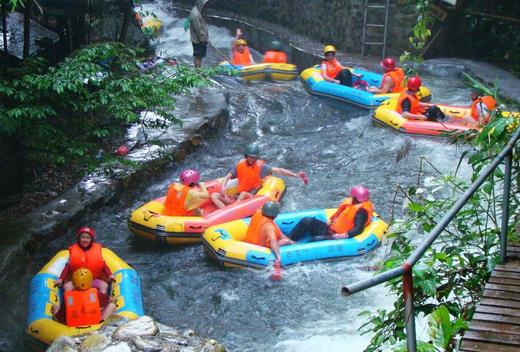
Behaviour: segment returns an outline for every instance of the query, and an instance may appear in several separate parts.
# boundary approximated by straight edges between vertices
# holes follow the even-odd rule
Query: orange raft
[[[272,176],[266,176],[263,181],[263,185],[252,198],[231,204],[221,209],[216,208],[209,199],[200,206],[203,216],[171,216],[163,215],[165,196],[149,202],[132,212],[128,222],[129,229],[138,236],[168,244],[187,244],[200,242],[202,233],[209,227],[250,216],[267,201],[280,201],[285,192],[286,186],[282,179]],[[209,193],[221,192],[221,179],[204,182]],[[236,194],[236,184],[233,180],[228,183],[231,187],[226,187],[226,194],[231,195]]]

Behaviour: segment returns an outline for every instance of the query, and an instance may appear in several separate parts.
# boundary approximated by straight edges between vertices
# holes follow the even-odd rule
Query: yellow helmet
[[[431,101],[431,91],[427,88],[421,85],[417,93],[416,94],[419,99],[421,102],[425,102],[427,103]]]
[[[326,54],[328,52],[334,52],[334,53],[336,52],[336,48],[332,45],[326,45],[323,49],[323,54]]]
[[[247,46],[247,41],[241,38],[240,40],[239,38],[236,42],[236,45],[242,45]]]
[[[89,269],[85,268],[80,268],[73,273],[72,277],[72,281],[75,288],[75,289],[80,290],[86,290],[92,287],[93,275],[91,271]]]

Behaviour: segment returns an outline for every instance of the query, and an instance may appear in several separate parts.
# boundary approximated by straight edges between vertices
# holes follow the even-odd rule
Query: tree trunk
[[[31,12],[32,4],[33,0],[29,0],[25,3],[24,20],[24,37],[23,54],[23,58],[24,60],[28,58],[30,52],[31,40],[31,28],[30,24]]]
[[[120,43],[121,42],[125,42],[131,18],[132,18],[133,9],[133,5],[131,1],[127,1],[124,10],[124,14],[122,26],[121,31],[119,38]]]

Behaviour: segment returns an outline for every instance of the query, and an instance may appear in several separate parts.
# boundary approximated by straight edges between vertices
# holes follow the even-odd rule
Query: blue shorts
[[[192,42],[193,50],[193,57],[200,58],[204,58],[206,55],[207,48],[207,44],[205,43],[197,43],[197,44]]]

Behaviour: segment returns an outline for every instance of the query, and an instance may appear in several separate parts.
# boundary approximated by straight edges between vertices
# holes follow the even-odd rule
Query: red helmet
[[[395,69],[396,62],[395,61],[393,58],[386,58],[380,63],[382,67],[386,69],[391,70]]]
[[[185,185],[189,185],[193,183],[197,183],[200,179],[200,175],[198,171],[190,169],[186,169],[181,172],[180,177],[180,181]]]
[[[92,239],[93,240],[94,240],[96,235],[95,231],[91,227],[85,226],[79,229],[76,234],[78,238],[82,233],[86,233],[89,234]]]
[[[364,202],[368,200],[369,198],[369,192],[368,188],[364,186],[358,185],[359,186],[355,186],[352,188],[350,193],[352,197],[356,198],[358,202]]]
[[[422,84],[422,82],[419,76],[409,77],[407,84],[407,88],[412,91],[418,91]]]

